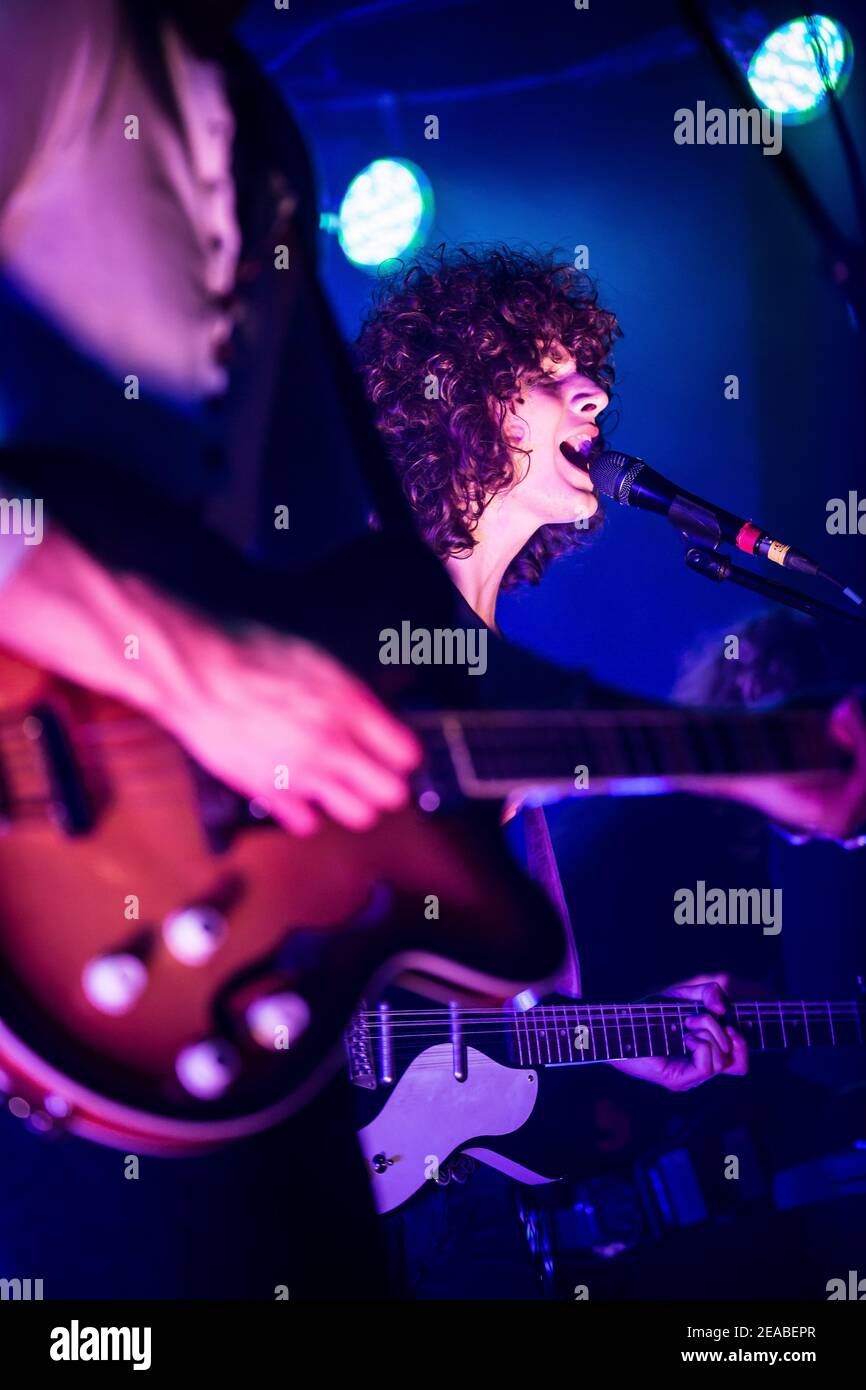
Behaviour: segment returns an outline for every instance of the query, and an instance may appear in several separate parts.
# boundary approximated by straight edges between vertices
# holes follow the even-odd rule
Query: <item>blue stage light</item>
[[[343,251],[352,263],[366,270],[376,271],[383,262],[417,248],[425,239],[433,216],[433,195],[429,180],[417,166],[407,160],[377,159],[364,168],[350,183],[339,210],[338,219],[338,235]]]
[[[762,43],[752,57],[748,70],[748,79],[753,92],[763,105],[780,114],[786,121],[799,122],[809,120],[820,114],[826,104],[828,87],[840,96],[847,83],[853,59],[853,46],[849,35],[842,25],[826,16],[817,15],[795,19],[774,30]]]

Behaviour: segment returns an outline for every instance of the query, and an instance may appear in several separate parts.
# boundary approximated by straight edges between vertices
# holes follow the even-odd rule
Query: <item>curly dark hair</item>
[[[520,396],[520,380],[542,375],[541,363],[554,343],[561,343],[573,357],[579,371],[610,391],[614,377],[611,349],[620,332],[614,314],[598,306],[596,288],[587,275],[553,255],[498,247],[450,252],[444,246],[419,257],[380,283],[357,342],[359,363],[376,422],[425,540],[440,558],[468,552],[475,544],[472,536],[486,498],[514,482],[514,460],[502,432],[509,404]],[[582,530],[571,524],[542,526],[528,542],[506,572],[504,587],[538,582],[552,557],[580,546],[601,523],[599,511]]]

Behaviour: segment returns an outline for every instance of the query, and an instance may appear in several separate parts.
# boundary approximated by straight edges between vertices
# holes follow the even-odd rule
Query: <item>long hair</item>
[[[620,333],[614,314],[599,306],[591,278],[555,256],[497,246],[491,249],[446,251],[445,247],[417,258],[380,284],[357,343],[358,358],[376,422],[424,538],[440,558],[468,552],[474,546],[473,533],[486,499],[511,485],[515,475],[514,457],[502,429],[510,403],[519,398],[521,380],[538,372],[553,343],[561,343],[574,358],[577,370],[609,390],[613,383],[612,345]],[[601,522],[597,512],[584,530],[569,524],[543,526],[529,541],[506,572],[504,587],[538,581],[553,556],[582,545]]]

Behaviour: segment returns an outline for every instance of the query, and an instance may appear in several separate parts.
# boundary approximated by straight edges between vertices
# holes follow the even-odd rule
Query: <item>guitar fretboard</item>
[[[685,1056],[685,1019],[701,1012],[700,1006],[687,1000],[667,1000],[647,1004],[543,1005],[515,1014],[512,1022],[514,1053],[520,1065],[551,1066],[644,1057]],[[864,1006],[856,1001],[790,1001],[733,1003],[726,1020],[740,1031],[751,1052],[791,1048],[860,1045],[864,1042]]]
[[[423,738],[432,785],[456,782],[465,796],[503,796],[521,784],[541,784],[574,789],[576,769],[587,768],[589,781],[661,779],[687,775],[758,774],[844,767],[847,756],[828,738],[826,711],[779,710],[756,714],[745,711],[718,712],[668,708],[659,710],[437,711],[411,715],[409,720]]]

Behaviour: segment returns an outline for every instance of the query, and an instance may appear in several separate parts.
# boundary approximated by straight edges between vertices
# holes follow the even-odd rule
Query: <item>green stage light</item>
[[[828,87],[840,96],[847,84],[853,60],[853,46],[849,35],[842,25],[826,16],[817,15],[794,19],[773,31],[754,53],[748,68],[748,79],[753,92],[763,105],[780,114],[785,121],[798,122],[810,120],[821,113],[826,103]]]
[[[431,185],[421,169],[409,161],[388,158],[374,160],[351,181],[341,204],[338,216],[338,235],[343,251],[352,263],[366,270],[376,271],[382,263],[416,248],[425,240],[433,215],[433,195]]]

